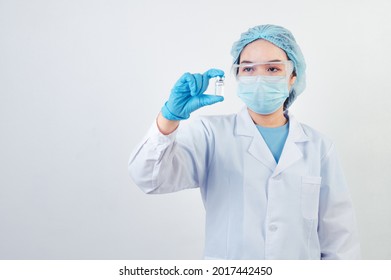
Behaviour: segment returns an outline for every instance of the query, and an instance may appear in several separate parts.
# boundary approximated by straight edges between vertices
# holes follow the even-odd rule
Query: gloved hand
[[[169,99],[162,108],[162,114],[166,119],[173,120],[182,120],[190,118],[190,113],[204,106],[213,104],[224,100],[223,96],[219,96],[203,94],[208,87],[209,79],[219,76],[223,78],[224,74],[223,70],[211,69],[202,74],[195,74],[185,73],[176,83],[171,91]]]

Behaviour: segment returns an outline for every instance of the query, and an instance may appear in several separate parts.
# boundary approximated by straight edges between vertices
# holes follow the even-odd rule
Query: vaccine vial
[[[224,77],[217,77],[215,84],[215,95],[222,96],[224,96]]]

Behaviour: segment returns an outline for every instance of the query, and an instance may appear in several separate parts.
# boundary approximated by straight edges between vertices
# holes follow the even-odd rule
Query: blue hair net
[[[249,29],[247,32],[241,34],[241,36],[239,40],[233,44],[231,54],[233,57],[233,63],[239,63],[239,57],[244,47],[248,44],[258,39],[263,39],[268,41],[285,51],[289,59],[293,61],[294,65],[294,70],[296,74],[296,80],[291,89],[290,95],[285,102],[285,107],[288,108],[298,96],[300,94],[304,91],[306,84],[306,79],[305,72],[306,66],[304,57],[294,37],[290,31],[280,26],[272,25],[260,25]]]

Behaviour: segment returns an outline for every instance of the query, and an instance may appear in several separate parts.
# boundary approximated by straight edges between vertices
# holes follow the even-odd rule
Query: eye
[[[279,71],[282,71],[278,68],[273,66],[271,66],[267,68],[267,72],[271,72],[275,73]]]
[[[250,72],[254,71],[254,68],[252,67],[243,67],[242,70],[242,72]]]

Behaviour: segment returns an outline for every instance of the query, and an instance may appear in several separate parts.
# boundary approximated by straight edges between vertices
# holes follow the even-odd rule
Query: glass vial
[[[222,96],[224,96],[224,77],[217,77],[215,84],[215,95]]]

